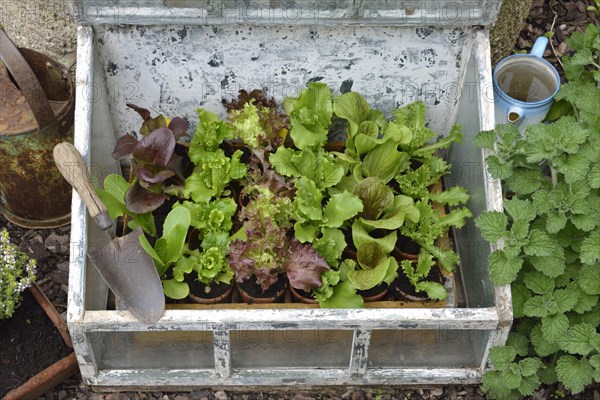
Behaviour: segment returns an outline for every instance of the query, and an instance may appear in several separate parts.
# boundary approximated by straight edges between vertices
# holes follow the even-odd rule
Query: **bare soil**
[[[17,387],[36,374],[69,354],[72,350],[65,345],[59,332],[28,290],[25,290],[21,305],[9,320],[0,320],[0,398],[13,388]]]

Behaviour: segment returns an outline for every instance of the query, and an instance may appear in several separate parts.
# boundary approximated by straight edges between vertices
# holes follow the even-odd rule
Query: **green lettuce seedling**
[[[290,135],[293,140],[296,147],[302,150],[310,148],[321,147],[327,142],[327,135],[333,113],[332,95],[331,91],[327,85],[317,82],[307,83],[308,89],[303,90],[297,98],[287,97],[284,101],[284,107],[291,120],[291,128]]]
[[[228,233],[220,233],[210,232],[205,235],[201,245],[202,249],[198,249],[190,250],[188,245],[186,244],[181,258],[178,260],[173,268],[173,279],[178,282],[183,282],[186,275],[195,272],[196,274],[194,279],[206,285],[210,285],[216,283],[222,283],[229,284],[234,276],[233,272],[228,263],[227,256],[229,249],[230,238]]]
[[[224,151],[219,148],[223,140],[233,138],[233,133],[229,124],[219,119],[217,115],[202,109],[197,109],[200,120],[190,146],[188,155],[195,166],[193,173],[185,179],[185,187],[182,194],[197,203],[208,203],[211,199],[220,197],[229,183],[234,180],[243,178],[246,174],[246,167],[240,160],[243,153],[238,150],[230,157],[226,156]]]
[[[442,299],[447,296],[443,285],[425,280],[432,266],[427,260],[435,258],[444,269],[451,272],[459,260],[458,255],[451,250],[442,250],[434,243],[452,227],[461,227],[471,214],[467,208],[456,208],[443,218],[433,207],[432,200],[441,205],[457,206],[469,200],[465,188],[456,187],[435,194],[431,193],[430,187],[449,171],[449,164],[438,155],[441,150],[448,148],[451,144],[463,140],[458,128],[454,126],[448,136],[433,141],[435,133],[426,127],[424,103],[416,102],[392,111],[394,119],[387,122],[380,112],[373,110],[359,93],[349,92],[334,99],[334,114],[348,122],[345,154],[339,157],[347,162],[352,175],[343,178],[337,188],[351,191],[360,198],[365,206],[363,211],[352,224],[352,232],[354,243],[357,249],[366,244],[376,246],[386,255],[393,250],[399,232],[412,239],[422,248],[422,260],[419,268],[413,268],[411,263],[403,263],[403,270],[418,291],[426,291],[431,299]],[[371,232],[376,230],[380,231],[377,238],[372,237]],[[382,235],[382,231],[389,233]]]
[[[171,278],[167,278],[167,273],[182,256],[185,246],[186,239],[191,220],[190,212],[185,207],[178,207],[171,210],[164,221],[162,237],[158,238],[154,246],[149,243],[145,236],[140,236],[140,242],[143,248],[151,255],[155,262],[159,276],[162,281],[164,291],[166,296],[175,299],[181,299],[186,297],[189,293],[189,287],[184,281],[181,275]]]
[[[125,196],[131,185],[120,175],[114,174],[110,174],[105,179],[103,185],[104,189],[95,189],[100,198],[105,205],[111,219],[126,216],[129,220],[126,225],[132,230],[136,229],[139,225],[146,234],[152,236],[156,236],[156,230],[154,218],[151,212],[140,214],[135,213],[129,210],[126,205]]]

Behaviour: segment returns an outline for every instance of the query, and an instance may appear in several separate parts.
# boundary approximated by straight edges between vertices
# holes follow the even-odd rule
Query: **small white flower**
[[[20,251],[17,246],[11,243],[7,229],[0,230],[0,319],[10,318],[19,304],[21,299],[21,293],[35,281],[36,275],[36,261],[28,258],[25,254]]]

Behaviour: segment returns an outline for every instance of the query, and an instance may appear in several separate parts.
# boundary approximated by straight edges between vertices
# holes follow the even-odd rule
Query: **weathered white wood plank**
[[[67,311],[67,322],[83,380],[87,382],[97,373],[97,363],[91,345],[87,339],[82,321],[85,313],[86,259],[88,241],[87,232],[87,213],[85,205],[77,193],[73,191],[71,211],[71,238],[68,304]],[[76,75],[76,91],[75,126],[76,132],[74,140],[74,144],[84,157],[89,161],[89,150],[93,103],[88,100],[92,98],[93,84],[93,64],[94,60],[93,39],[93,32],[91,27],[79,27],[77,44],[78,64]]]
[[[349,370],[350,376],[354,378],[359,378],[364,376],[367,371],[367,367],[370,343],[371,341],[371,331],[365,330],[356,330],[354,331]]]
[[[491,332],[490,338],[484,351],[481,369],[485,369],[488,357],[489,351],[492,347],[500,346],[505,344],[507,339],[513,322],[512,305],[512,296],[509,284],[504,286],[494,286],[494,298],[496,307],[498,311],[499,322],[498,329]],[[491,83],[491,76],[487,75],[481,80],[490,84],[488,85],[480,85],[481,91],[479,95],[480,103],[480,118],[481,130],[492,130],[495,126],[495,115],[493,102],[487,101],[490,97]],[[489,39],[487,31],[481,31],[476,33],[475,42],[476,49],[475,54],[475,59],[478,71],[491,71],[491,55]],[[501,183],[498,179],[493,179],[485,167],[486,180],[486,196],[488,203],[488,209],[492,211],[503,211],[503,203]],[[485,150],[482,154],[486,157],[491,153]],[[483,165],[487,166],[487,163],[483,159]],[[492,251],[496,249],[496,246],[492,246]]]
[[[227,379],[231,374],[231,350],[230,335],[228,331],[217,330],[213,334],[215,367],[216,375],[222,379]]]
[[[364,385],[427,385],[460,383],[465,384],[474,384],[480,382],[481,374],[479,369],[463,369],[433,368],[431,369],[369,369],[363,377],[349,377],[347,369],[296,369],[274,370],[261,369],[251,370],[234,370],[229,378],[219,378],[213,370],[102,370],[93,381],[93,385],[103,390],[114,388],[120,390],[126,389],[161,390],[175,389],[183,390],[209,386],[214,388],[238,386],[251,387],[273,387],[300,386],[305,387],[331,385],[359,386]]]
[[[246,310],[166,310],[162,318],[153,325],[142,324],[127,311],[86,311],[83,321],[86,331],[155,331],[159,330],[176,331],[192,330],[196,331],[237,330],[247,324],[257,327],[261,326],[265,329],[298,329],[302,330],[329,329],[441,329],[449,327],[453,329],[496,329],[498,325],[498,314],[494,307],[476,309],[466,308],[421,309],[351,309],[347,310],[319,309],[280,310],[276,309]]]
[[[326,1],[310,0],[298,0],[289,4],[267,0],[254,0],[248,3],[223,0],[213,0],[192,2],[179,0],[167,0],[163,2],[146,1],[142,3],[125,0],[119,1],[77,0],[75,11],[80,24],[124,24],[151,25],[179,23],[189,25],[210,24],[214,25],[233,24],[279,25],[320,24],[338,24],[357,25],[361,24],[409,26],[446,25],[488,25],[497,18],[500,0],[476,0],[459,2],[450,0],[396,1],[384,0],[330,0]]]

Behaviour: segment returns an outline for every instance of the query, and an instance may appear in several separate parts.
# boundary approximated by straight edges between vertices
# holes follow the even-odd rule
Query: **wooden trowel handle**
[[[65,179],[77,192],[82,198],[88,209],[90,216],[94,218],[101,229],[110,234],[112,225],[112,221],[109,216],[106,208],[104,204],[98,196],[92,185],[91,179],[85,162],[81,154],[71,143],[63,142],[55,146],[53,150],[53,157],[56,165],[62,175]]]

